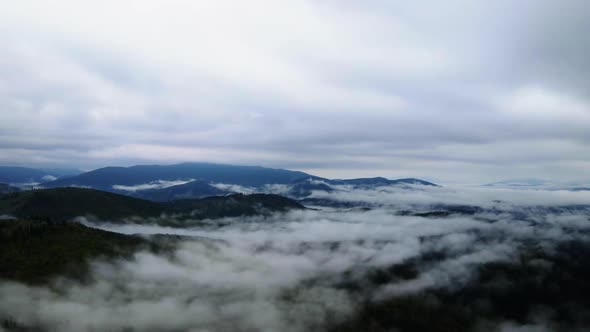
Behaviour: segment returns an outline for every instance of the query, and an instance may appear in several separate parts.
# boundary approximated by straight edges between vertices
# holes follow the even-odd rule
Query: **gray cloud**
[[[360,4],[348,2],[251,2],[246,5],[223,1],[139,4],[107,2],[88,6],[65,0],[51,6],[25,1],[2,4],[0,34],[3,53],[0,62],[0,162],[12,164],[64,165],[75,159],[87,168],[106,165],[196,160],[258,164],[313,170],[324,176],[344,177],[369,175],[435,177],[444,182],[481,182],[532,175],[571,181],[587,177],[590,112],[587,54],[590,47],[586,1],[453,1],[444,5],[430,1],[409,4],[372,1]]]

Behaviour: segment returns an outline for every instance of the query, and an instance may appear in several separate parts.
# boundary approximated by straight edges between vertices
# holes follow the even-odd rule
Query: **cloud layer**
[[[319,191],[313,191],[309,198],[314,199],[365,204],[371,206],[382,206],[400,209],[416,207],[431,208],[440,205],[467,205],[481,207],[489,209],[494,208],[501,210],[509,210],[530,207],[587,206],[590,201],[590,191],[584,191],[529,189],[499,188],[478,186],[455,186],[435,187],[418,185],[409,187],[387,186],[365,189],[354,188],[350,186],[333,186],[336,190],[331,192]]]
[[[477,278],[481,266],[491,263],[519,264],[530,249],[550,255],[556,252],[559,245],[573,241],[588,243],[590,231],[589,212],[528,211],[525,219],[507,213],[491,214],[484,212],[474,215],[434,219],[397,215],[399,204],[406,205],[407,201],[399,202],[399,193],[377,190],[372,193],[361,191],[355,196],[380,207],[369,211],[301,210],[267,216],[199,221],[200,227],[173,228],[150,225],[98,223],[91,226],[127,234],[167,234],[184,236],[176,249],[169,253],[138,252],[130,260],[96,261],[92,264],[91,281],[84,283],[63,279],[55,280],[50,287],[31,287],[9,282],[0,282],[0,312],[25,325],[39,325],[61,331],[134,330],[141,331],[321,331],[354,316],[361,304],[420,293],[433,289],[459,290]],[[451,189],[431,188],[409,198],[417,205],[440,204],[440,197],[449,196],[456,201],[466,196],[483,205],[496,197],[479,190],[453,195]],[[548,192],[535,196],[527,203],[521,193],[487,189],[514,199],[513,209],[539,205],[550,205],[546,200],[561,197],[562,192]],[[371,282],[371,273],[405,264],[415,267],[415,275],[403,279],[394,275],[382,283]],[[551,325],[533,318],[524,322],[494,321],[500,331],[522,331],[543,329]],[[551,205],[576,204],[578,196],[567,196]],[[550,261],[539,259],[533,262],[538,269],[549,269]],[[351,283],[362,285],[356,292],[342,285]]]
[[[14,164],[69,165],[73,159],[86,168],[115,164],[196,160],[256,164],[301,169],[332,177],[379,175],[390,177],[424,177],[445,182],[484,182],[531,175],[569,181],[586,179],[589,165],[590,87],[587,58],[590,45],[587,1],[470,1],[394,3],[379,1],[352,2],[268,1],[181,1],[127,2],[103,1],[92,4],[66,0],[44,4],[29,0],[0,4],[0,143],[0,162]]]

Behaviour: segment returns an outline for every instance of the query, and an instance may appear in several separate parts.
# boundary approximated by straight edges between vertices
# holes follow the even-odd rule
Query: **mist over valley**
[[[0,1],[0,332],[588,332],[590,323],[590,0],[314,1],[310,0],[102,0]]]

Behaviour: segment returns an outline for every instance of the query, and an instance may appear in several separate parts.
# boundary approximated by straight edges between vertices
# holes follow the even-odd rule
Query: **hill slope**
[[[0,220],[0,279],[8,279],[28,283],[42,283],[55,276],[66,274],[72,276],[83,276],[87,267],[86,263],[90,258],[99,257],[116,257],[128,255],[140,247],[148,244],[148,241],[140,237],[119,234],[87,227],[77,223],[22,220]]]
[[[16,192],[20,191],[20,189],[9,185],[8,184],[0,183],[0,195],[3,194]]]
[[[41,170],[31,168],[21,167],[0,166],[0,182],[9,184],[16,183],[33,183],[46,182],[45,177],[51,174]]]
[[[0,196],[0,215],[4,214],[22,218],[44,218],[56,221],[69,220],[78,216],[89,216],[108,221],[118,221],[131,217],[158,217],[165,213],[173,214],[193,218],[208,218],[231,217],[305,208],[295,201],[278,195],[263,194],[218,196],[201,199],[191,199],[160,203],[92,189],[74,188],[55,188],[50,189],[26,191],[8,194]]]
[[[91,215],[104,220],[113,220],[131,216],[150,217],[159,215],[165,210],[162,206],[156,203],[121,195],[89,189],[77,188],[56,188],[54,189],[24,191],[5,195],[0,198],[0,213],[24,218],[33,217],[41,217],[56,220],[67,220],[79,216]]]

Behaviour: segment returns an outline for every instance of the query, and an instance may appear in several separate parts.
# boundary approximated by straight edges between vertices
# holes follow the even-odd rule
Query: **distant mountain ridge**
[[[303,172],[254,166],[243,166],[207,163],[183,163],[172,165],[140,165],[128,167],[105,167],[78,175],[44,183],[43,187],[49,188],[68,187],[81,187],[113,192],[154,201],[167,201],[188,198],[199,198],[217,195],[224,195],[239,192],[258,192],[269,193],[274,192],[266,186],[282,185],[287,187],[286,191],[279,193],[295,198],[301,198],[309,195],[314,191],[332,192],[335,186],[352,186],[356,188],[371,188],[379,186],[424,185],[429,187],[437,184],[414,178],[391,180],[382,177],[349,179],[329,179],[320,177]],[[226,189],[223,185],[232,185],[234,189]],[[161,183],[172,183],[165,186]],[[243,190],[235,189],[240,186]]]
[[[260,167],[256,166],[242,166],[206,163],[183,163],[174,165],[140,165],[128,167],[107,167],[84,173],[77,176],[46,183],[43,185],[50,188],[72,186],[86,186],[96,189],[112,191],[114,185],[134,185],[147,183],[160,180],[172,180],[191,179],[209,182],[235,184],[243,186],[259,187],[268,184],[286,184],[310,176],[304,172]]]
[[[67,176],[73,176],[82,173],[82,171],[73,169],[51,168],[53,169],[41,169],[25,167],[7,166],[0,166],[0,183],[3,183],[11,185],[34,185],[50,181]]]
[[[158,202],[242,193],[271,193],[284,195],[296,199],[300,199],[310,196],[314,192],[332,192],[340,186],[347,186],[356,189],[369,189],[381,186],[397,186],[408,189],[415,185],[436,186],[436,184],[415,178],[408,178],[392,180],[382,177],[347,179],[329,179],[298,171],[262,167],[193,162],[170,165],[139,165],[127,167],[106,167],[86,172],[73,169],[38,169],[22,167],[0,166],[0,183],[6,183],[7,186],[0,186],[0,194],[13,192],[18,189],[78,187],[95,189]]]
[[[427,181],[414,178],[406,178],[391,180],[381,177],[374,177],[372,178],[367,178],[345,179],[326,180],[329,183],[335,185],[342,185],[365,186],[379,186],[398,185],[402,184],[411,185],[439,186],[435,184]]]

